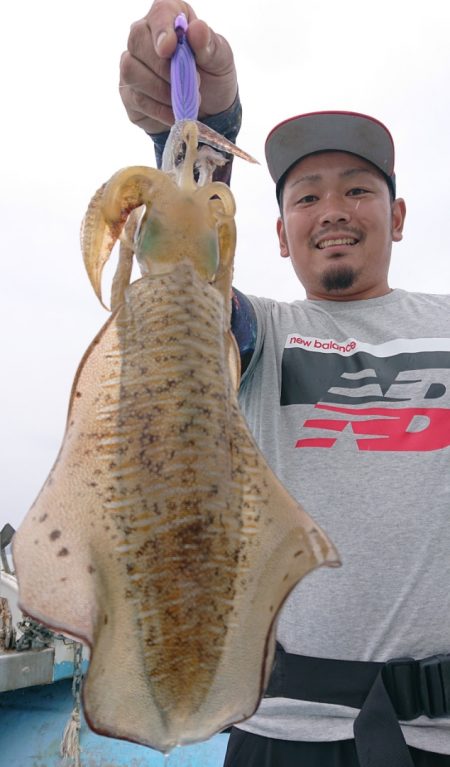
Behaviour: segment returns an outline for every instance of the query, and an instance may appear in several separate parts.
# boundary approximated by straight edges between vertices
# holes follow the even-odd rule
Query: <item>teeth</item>
[[[339,245],[353,245],[357,243],[357,240],[353,238],[341,238],[337,239],[333,239],[322,241],[318,244],[318,248],[322,249],[328,247]]]

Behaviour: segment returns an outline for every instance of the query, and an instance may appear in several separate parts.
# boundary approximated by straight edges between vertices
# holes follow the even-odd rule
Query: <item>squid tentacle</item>
[[[157,170],[143,166],[132,166],[123,169],[114,174],[109,181],[97,190],[90,203],[82,224],[81,233],[81,244],[84,262],[89,279],[97,297],[104,307],[101,290],[101,276],[115,244],[121,235],[131,211],[150,202],[152,187],[173,183]]]
[[[112,281],[111,290],[111,311],[114,311],[123,301],[125,297],[125,290],[130,285],[133,263],[133,257],[135,254],[134,238],[139,225],[139,221],[146,206],[141,206],[131,211],[120,237],[120,244],[118,264]]]

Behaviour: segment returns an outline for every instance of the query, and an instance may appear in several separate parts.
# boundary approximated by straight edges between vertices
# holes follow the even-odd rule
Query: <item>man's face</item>
[[[307,297],[313,299],[352,300],[376,297],[388,293],[388,273],[392,242],[401,240],[405,211],[404,201],[400,199],[392,202],[386,181],[372,164],[354,155],[341,152],[324,152],[304,158],[288,172],[283,191],[283,216],[277,222],[281,256],[290,257],[297,276],[305,288]]]

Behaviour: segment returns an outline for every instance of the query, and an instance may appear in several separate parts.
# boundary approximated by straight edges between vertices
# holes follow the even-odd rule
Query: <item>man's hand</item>
[[[151,134],[166,131],[174,122],[170,93],[170,59],[176,47],[177,39],[173,26],[178,13],[184,12],[188,21],[187,38],[196,58],[201,97],[199,118],[217,114],[229,108],[235,99],[237,92],[237,80],[232,51],[226,40],[208,27],[206,23],[198,19],[190,6],[180,0],[155,0],[146,17],[132,25],[128,41],[128,50],[123,53],[120,64],[120,93],[130,120]]]

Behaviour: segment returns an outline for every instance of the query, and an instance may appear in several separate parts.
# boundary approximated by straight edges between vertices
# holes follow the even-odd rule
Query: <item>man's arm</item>
[[[178,41],[173,27],[175,18],[180,12],[184,12],[188,21],[187,37],[195,55],[199,78],[200,102],[199,119],[234,143],[241,125],[241,107],[238,95],[237,77],[232,51],[227,41],[208,27],[206,23],[198,19],[190,6],[177,0],[155,0],[148,15],[131,26],[127,51],[123,53],[120,64],[120,93],[130,120],[147,132],[154,141],[156,160],[159,168],[170,127],[175,121],[171,106],[170,83],[170,60]],[[229,184],[231,176],[232,156],[228,163],[214,172],[214,180]]]
[[[177,0],[155,0],[148,14],[142,19],[131,26],[128,42],[128,49],[122,55],[120,65],[120,93],[130,120],[148,133],[154,141],[157,163],[160,168],[162,154],[174,117],[171,106],[170,83],[170,59],[178,42],[173,27],[175,18],[183,11],[188,19],[187,37],[195,55],[199,77],[200,103],[199,119],[230,140],[235,142],[241,123],[241,107],[238,94],[237,77],[232,51],[226,39],[217,34],[204,22],[198,19],[190,6]],[[255,347],[256,333],[256,318],[253,307],[247,297],[235,290],[233,294],[232,315],[232,329],[237,339],[241,355],[242,372],[247,367]],[[230,183],[232,158],[223,168],[217,168],[213,179]]]
[[[232,294],[232,305],[231,328],[236,340],[239,349],[241,361],[241,375],[243,375],[249,365],[256,347],[257,333],[257,323],[256,314],[252,304],[246,295],[234,288]]]

